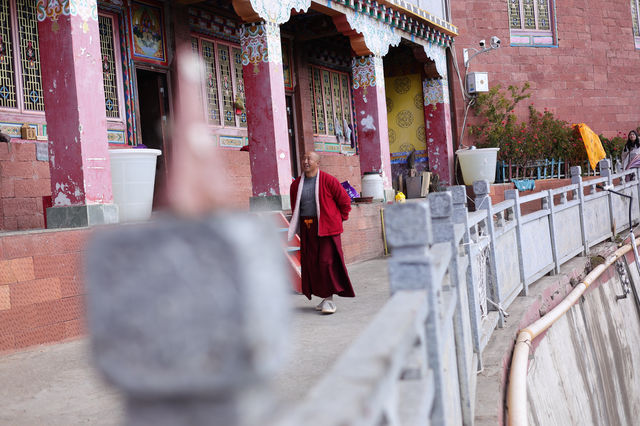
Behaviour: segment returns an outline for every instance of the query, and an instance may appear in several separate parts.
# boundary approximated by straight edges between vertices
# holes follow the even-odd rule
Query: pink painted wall
[[[78,16],[68,16],[60,15],[55,22],[48,19],[38,23],[42,72],[42,81],[48,129],[52,195],[55,206],[112,203],[112,195],[104,103],[96,101],[104,98],[100,47],[99,42],[98,21],[90,18],[85,22]]]

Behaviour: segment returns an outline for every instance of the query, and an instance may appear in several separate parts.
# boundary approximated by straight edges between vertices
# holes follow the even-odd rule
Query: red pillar
[[[451,128],[451,121],[448,83],[447,79],[425,79],[423,83],[426,141],[429,164],[430,171],[438,175],[441,182],[448,185],[452,184],[454,170],[454,147]]]
[[[384,189],[390,189],[392,185],[386,104],[382,58],[375,56],[354,57],[352,64],[353,89],[360,163],[362,173],[374,171],[382,174]]]
[[[246,98],[246,103],[253,195],[251,202],[252,209],[286,209],[290,208],[289,189],[292,179],[288,135],[280,34],[279,25],[272,23],[259,22],[242,25],[241,36],[243,70]]]
[[[38,25],[42,79],[49,143],[49,150],[53,207],[47,210],[47,223],[50,228],[85,226],[95,224],[117,222],[117,208],[113,203],[104,100],[102,66],[96,0],[89,0],[74,8],[57,10],[49,6],[49,2],[39,0]]]

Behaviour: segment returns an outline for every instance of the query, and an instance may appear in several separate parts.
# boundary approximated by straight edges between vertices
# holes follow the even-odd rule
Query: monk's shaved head
[[[312,177],[317,174],[318,168],[320,161],[320,156],[317,152],[313,151],[306,151],[302,160],[302,165],[304,172],[307,177]]]
[[[306,152],[305,153],[305,157],[308,156],[309,156],[315,160],[315,161],[319,162],[320,160],[320,155],[315,151],[308,151]]]

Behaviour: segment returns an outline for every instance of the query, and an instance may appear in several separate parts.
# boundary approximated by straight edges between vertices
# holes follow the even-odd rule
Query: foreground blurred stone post
[[[192,118],[198,116],[183,102],[178,102],[175,129],[186,135],[175,155],[168,188],[181,193],[168,194],[175,215],[144,224],[119,226],[96,231],[87,251],[86,270],[88,297],[88,317],[95,363],[106,379],[125,395],[128,426],[216,425],[231,426],[266,424],[273,416],[268,411],[274,407],[268,393],[267,380],[284,361],[289,311],[286,292],[289,277],[286,271],[284,254],[275,227],[256,216],[222,211],[224,201],[212,175],[211,165],[206,159],[215,160],[215,153],[205,151],[206,144],[197,141],[208,136]],[[185,77],[180,95],[183,101],[189,82]]]

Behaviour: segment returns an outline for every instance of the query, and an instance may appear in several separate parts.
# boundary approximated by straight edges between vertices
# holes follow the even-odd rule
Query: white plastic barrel
[[[474,149],[456,150],[465,185],[472,185],[474,181],[482,180],[486,180],[490,183],[494,183],[495,179],[498,148],[483,148],[479,149]]]
[[[157,157],[161,154],[161,150],[153,149],[109,149],[111,167],[112,187],[114,202],[119,207],[119,222],[143,221],[150,218],[152,208]]]
[[[365,172],[361,182],[362,186],[362,197],[373,197],[374,200],[384,200],[384,196],[383,181],[381,175],[377,172]]]

